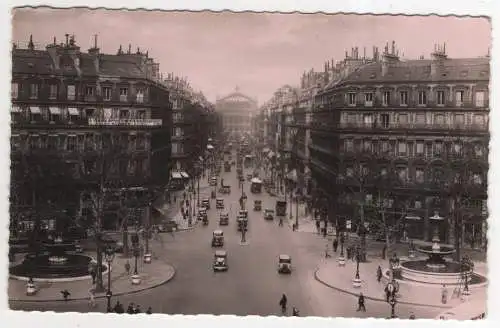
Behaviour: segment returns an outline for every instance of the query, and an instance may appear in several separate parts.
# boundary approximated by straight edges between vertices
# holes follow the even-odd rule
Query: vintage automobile
[[[212,186],[217,186],[217,177],[215,176],[211,176],[213,177],[210,177],[209,181],[209,185]]]
[[[291,257],[290,256],[285,254],[280,254],[278,260],[278,273],[290,274],[292,270],[291,259]]]
[[[214,272],[219,271],[227,271],[228,268],[227,253],[225,250],[217,250],[214,255],[213,268]]]
[[[262,181],[258,178],[252,178],[251,181],[250,191],[255,194],[257,193],[261,193],[262,191]]]
[[[212,244],[211,242],[212,247],[222,247],[224,244],[224,238],[223,231],[221,230],[215,230],[213,231]]]
[[[224,209],[224,199],[222,198],[217,198],[216,201],[216,209]]]
[[[243,227],[245,231],[248,231],[248,219],[244,218],[245,217],[238,216],[237,221],[237,231],[242,231],[242,229]]]
[[[210,208],[210,200],[207,198],[206,198],[202,200],[201,205],[207,209],[208,211]]]
[[[223,226],[224,225],[228,225],[229,223],[229,214],[225,212],[224,212],[220,214],[219,221],[219,225]]]
[[[264,219],[267,220],[273,220],[274,218],[274,210],[272,209],[266,208],[264,211]]]
[[[203,207],[201,207],[198,211],[198,220],[203,220],[204,218],[208,218],[206,209]]]
[[[230,194],[231,190],[231,187],[229,185],[225,185],[221,187],[220,186],[219,192],[222,194]]]
[[[242,218],[248,219],[248,211],[246,210],[239,210],[238,215],[240,217],[244,217]]]
[[[261,211],[262,209],[262,201],[260,200],[254,200],[254,211]]]

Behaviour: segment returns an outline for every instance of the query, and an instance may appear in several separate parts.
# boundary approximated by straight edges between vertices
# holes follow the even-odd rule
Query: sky
[[[428,59],[436,43],[446,43],[446,49],[449,57],[475,57],[487,55],[491,42],[491,23],[485,18],[428,17],[304,14],[239,13],[133,11],[74,9],[24,8],[13,10],[13,41],[25,48],[31,34],[36,45],[42,47],[52,42],[54,35],[59,42],[63,42],[65,33],[74,34],[77,43],[84,51],[93,45],[93,35],[98,34],[98,45],[103,53],[115,53],[121,44],[125,50],[130,43],[134,52],[139,47],[160,63],[160,71],[164,73],[173,72],[178,75],[187,77],[193,87],[203,92],[209,101],[214,102],[217,96],[224,96],[239,88],[240,92],[257,99],[260,104],[268,100],[277,89],[285,84],[299,85],[302,72],[309,69],[322,70],[326,60],[343,60],[346,51],[358,45],[360,56],[365,46],[367,56],[371,56],[373,46],[378,46],[381,52],[386,43],[394,40],[403,58],[414,59],[423,56]]]

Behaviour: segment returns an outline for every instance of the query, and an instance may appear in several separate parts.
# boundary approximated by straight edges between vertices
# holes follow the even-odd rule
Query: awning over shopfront
[[[214,148],[215,147],[210,144],[208,144],[207,147],[208,150],[213,150]]]
[[[172,172],[172,174],[171,175],[173,179],[182,179],[182,176],[180,172]]]
[[[264,147],[262,151],[263,153],[267,153],[271,150],[267,147],[266,147],[265,148]]]
[[[12,113],[21,113],[21,109],[20,107],[16,105],[12,105],[11,110]]]
[[[295,181],[295,183],[298,179],[298,177],[296,169],[293,169],[293,170],[287,173],[286,178],[289,180]]]
[[[68,112],[70,116],[78,116],[79,114],[78,109],[73,107],[69,107],[71,108],[68,108]]]
[[[36,106],[30,106],[30,110],[31,114],[41,114],[41,112],[40,107]]]
[[[61,113],[61,111],[59,107],[49,107],[49,111],[51,115],[60,115]]]
[[[183,178],[188,179],[189,177],[189,175],[184,171],[180,172],[180,173],[182,177]]]
[[[420,216],[416,216],[411,215],[407,216],[404,218],[407,220],[418,221],[422,219]]]
[[[271,153],[270,151],[267,155],[268,159],[270,159],[275,156],[275,153],[271,151]]]
[[[205,161],[204,160],[202,156],[199,156],[199,161],[201,162]]]

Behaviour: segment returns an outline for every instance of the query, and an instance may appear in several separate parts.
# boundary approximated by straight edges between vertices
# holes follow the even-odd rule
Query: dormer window
[[[369,92],[370,93],[365,93],[365,106],[369,107],[373,106],[373,93]]]
[[[76,94],[76,90],[75,85],[68,85],[67,88],[67,99],[70,100],[75,100]]]
[[[56,84],[51,84],[49,87],[49,99],[57,99],[58,89],[58,85]]]
[[[19,84],[17,83],[11,83],[11,97],[12,99],[16,99],[18,98]]]
[[[419,91],[418,96],[418,105],[421,106],[425,106],[427,103],[427,96],[426,91]]]
[[[95,90],[96,89],[92,86],[87,86],[85,89],[85,94],[87,97],[91,97],[94,96]]]
[[[455,96],[455,103],[457,107],[461,107],[463,105],[464,99],[464,91],[462,90],[458,90],[460,91],[456,91]]]
[[[120,95],[120,101],[124,102],[127,101],[128,93],[128,88],[126,87],[122,87],[119,89]]]
[[[400,94],[400,106],[408,106],[408,91],[401,91]]]
[[[136,102],[139,103],[143,103],[144,101],[144,91],[142,89],[138,89],[137,91],[136,98]]]
[[[389,106],[390,104],[391,92],[389,91],[384,91],[383,94],[382,101],[382,105],[385,106]]]
[[[351,106],[355,106],[356,104],[356,93],[348,93],[348,105]]]
[[[34,83],[30,84],[30,99],[37,99],[38,97],[38,93],[39,87],[38,89],[38,84]]]
[[[437,105],[440,106],[444,106],[445,102],[445,92],[443,91],[437,91]]]

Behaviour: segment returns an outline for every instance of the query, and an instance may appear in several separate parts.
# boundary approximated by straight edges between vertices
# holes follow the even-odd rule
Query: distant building
[[[210,138],[215,138],[219,132],[217,128],[218,121],[212,104],[206,100],[203,93],[194,91],[190,86],[186,79],[177,77],[172,74],[168,74],[167,78],[161,82],[170,90],[170,100],[172,104],[172,159],[173,159],[171,167],[172,183],[176,183],[177,186],[182,186],[193,176],[198,173],[196,168],[201,169],[203,164],[207,145]]]
[[[136,192],[156,188],[165,188],[169,179],[168,165],[170,157],[171,112],[168,89],[159,82],[159,65],[146,53],[140,51],[132,52],[131,45],[125,53],[121,47],[116,54],[102,54],[97,46],[97,38],[88,52],[81,51],[73,36],[66,35],[65,43],[57,43],[56,39],[43,50],[36,50],[31,37],[27,49],[20,49],[14,46],[12,52],[11,158],[12,162],[11,183],[11,219],[14,224],[22,223],[26,226],[31,226],[35,218],[42,218],[52,222],[57,218],[62,218],[56,224],[71,225],[95,218],[96,213],[91,194],[104,184],[107,196],[103,204],[104,212],[100,224],[103,229],[116,229],[128,221],[141,220],[146,204],[131,203],[127,201],[141,196]]]
[[[216,100],[215,108],[216,112],[220,114],[222,119],[222,125],[225,133],[235,136],[237,135],[250,134],[252,130],[252,117],[256,114],[257,108],[257,101],[254,99],[239,92],[239,88],[236,88],[235,92]]]

